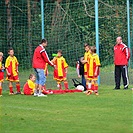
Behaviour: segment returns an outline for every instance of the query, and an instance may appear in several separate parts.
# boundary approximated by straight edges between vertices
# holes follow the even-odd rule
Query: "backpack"
[[[72,79],[73,83],[76,88],[76,89],[80,90],[85,91],[87,90],[86,85],[85,87],[82,83],[75,79]]]

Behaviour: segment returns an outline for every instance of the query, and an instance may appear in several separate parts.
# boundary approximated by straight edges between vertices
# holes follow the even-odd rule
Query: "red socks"
[[[0,87],[0,95],[2,95],[2,87]]]
[[[17,92],[20,92],[20,83],[16,83],[16,86]]]
[[[9,86],[10,93],[13,93],[13,86]]]
[[[94,92],[97,93],[98,91],[98,84],[94,84]]]
[[[65,80],[64,85],[65,89],[68,90],[68,82],[66,81]]]

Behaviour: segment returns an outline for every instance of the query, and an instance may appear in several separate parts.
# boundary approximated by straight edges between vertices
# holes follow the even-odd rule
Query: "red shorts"
[[[24,95],[33,95],[33,91],[29,90],[24,90]]]
[[[0,72],[0,82],[3,82],[4,80],[4,72]]]
[[[63,81],[66,80],[66,74],[67,73],[63,72],[63,76],[58,76],[58,71],[56,70],[54,70],[54,79],[59,81]]]
[[[87,79],[90,80],[97,80],[98,78],[98,76],[88,76]]]
[[[33,95],[33,93],[34,93],[32,89],[29,88],[28,83],[26,83],[23,88],[23,91],[25,95]]]
[[[16,76],[11,75],[9,76],[7,76],[6,80],[14,82],[19,82],[19,78],[17,74]]]

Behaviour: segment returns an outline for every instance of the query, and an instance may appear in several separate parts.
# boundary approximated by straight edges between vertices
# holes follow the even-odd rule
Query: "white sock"
[[[88,89],[91,89],[91,83],[88,83]]]

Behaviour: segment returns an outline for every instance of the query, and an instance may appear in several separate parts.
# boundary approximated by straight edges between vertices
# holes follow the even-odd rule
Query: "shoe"
[[[38,96],[38,93],[34,93],[34,96]]]
[[[53,91],[45,90],[47,91],[43,91],[43,94],[47,95],[48,94],[53,94]]]
[[[92,94],[93,93],[89,92],[86,94],[88,96]]]
[[[119,90],[120,88],[119,87],[115,87],[114,90]]]
[[[88,92],[88,90],[84,91],[83,93],[87,94]]]
[[[129,87],[124,87],[124,90],[127,90],[128,88]]]
[[[38,97],[47,97],[47,95],[45,95],[41,93],[42,94],[38,94]]]
[[[89,90],[86,94],[87,96],[92,94],[93,91]]]
[[[97,91],[95,94],[97,97],[99,95]]]
[[[9,92],[9,95],[14,95],[14,92]]]
[[[21,94],[21,92],[16,92],[15,95]]]

